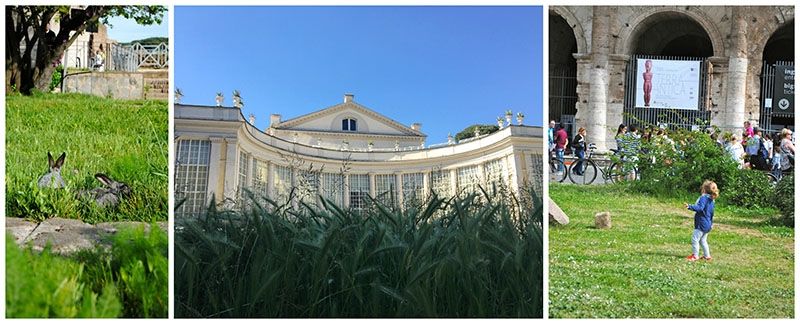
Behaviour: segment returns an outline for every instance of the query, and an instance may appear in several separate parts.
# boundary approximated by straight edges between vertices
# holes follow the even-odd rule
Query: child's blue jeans
[[[698,252],[699,254],[699,245],[702,246],[704,256],[707,258],[711,257],[707,240],[708,233],[705,233],[698,229],[694,229],[692,236],[691,242],[692,246],[692,252],[695,257],[699,257]]]

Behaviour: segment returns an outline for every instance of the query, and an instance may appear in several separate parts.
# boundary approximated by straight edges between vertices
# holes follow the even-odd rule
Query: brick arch
[[[576,41],[577,47],[577,53],[588,53],[588,45],[586,39],[586,35],[583,27],[575,16],[567,7],[559,6],[550,6],[550,12],[555,14],[559,16],[564,19],[573,30],[573,35]]]
[[[628,22],[629,27],[623,27],[619,34],[619,42],[614,51],[616,54],[624,54],[631,55],[636,46],[636,42],[640,33],[654,24],[669,18],[677,14],[685,16],[699,25],[711,41],[713,56],[724,56],[724,39],[716,26],[712,23],[712,19],[703,13],[671,7],[642,7],[644,10],[638,15],[634,17]]]

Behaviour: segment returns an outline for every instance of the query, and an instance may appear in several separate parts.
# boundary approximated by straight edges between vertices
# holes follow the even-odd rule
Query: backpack
[[[580,136],[581,135],[576,135],[570,145],[573,149],[583,149],[583,146],[581,142],[579,142]]]

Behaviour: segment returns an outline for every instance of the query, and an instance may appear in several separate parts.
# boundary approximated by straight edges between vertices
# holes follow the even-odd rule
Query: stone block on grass
[[[595,227],[598,229],[609,229],[612,227],[611,220],[611,213],[609,212],[601,212],[596,214],[595,215]]]

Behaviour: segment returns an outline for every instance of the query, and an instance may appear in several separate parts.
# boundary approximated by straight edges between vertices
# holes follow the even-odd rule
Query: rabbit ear
[[[53,158],[50,152],[48,151],[47,155],[48,157],[48,165],[51,169],[54,165],[54,163]]]
[[[63,165],[65,161],[66,154],[67,153],[63,152],[62,153],[57,160],[53,166],[53,167],[57,168],[61,168]],[[52,159],[51,160],[52,162]]]
[[[95,178],[106,186],[108,186],[110,187],[113,182],[109,177],[102,173],[97,173],[96,175],[95,173]]]

